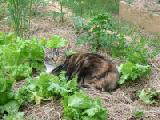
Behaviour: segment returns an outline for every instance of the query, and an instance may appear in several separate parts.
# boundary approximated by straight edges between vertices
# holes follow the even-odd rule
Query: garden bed
[[[119,16],[123,19],[131,22],[137,25],[138,25],[146,31],[155,33],[160,32],[160,5],[157,0],[131,0],[128,2],[129,0],[121,0],[120,3],[119,12]]]
[[[109,120],[135,120],[135,118],[133,118],[133,112],[137,110],[142,110],[144,113],[143,119],[146,120],[159,120],[160,118],[160,111],[159,106],[156,106],[146,105],[137,99],[136,95],[136,91],[140,90],[147,87],[151,87],[160,90],[160,55],[157,55],[156,57],[150,60],[150,63],[152,67],[152,71],[151,74],[148,78],[144,79],[140,78],[135,82],[128,84],[123,85],[114,92],[110,93],[106,92],[100,92],[96,90],[90,89],[84,89],[87,93],[90,96],[94,98],[98,97],[102,99],[103,105],[105,108],[109,110]],[[70,48],[78,52],[89,52],[89,46],[78,46],[77,48],[76,41],[77,35],[75,34],[75,30],[71,19],[67,19],[67,22],[61,24],[53,20],[52,17],[41,16],[37,16],[32,18],[31,23],[31,31],[30,29],[31,36],[35,35],[36,37],[41,38],[49,38],[53,36],[54,35],[58,35],[68,40],[70,44]],[[32,119],[37,120],[60,120],[63,115],[63,109],[60,103],[60,100],[51,100],[53,101],[48,101],[39,105],[28,105],[21,109],[25,114],[25,116],[26,120]],[[38,10],[44,14],[47,12],[53,11],[55,10],[55,6],[50,5],[49,7],[43,7],[43,9]],[[112,60],[112,57],[110,56],[106,53],[102,51],[98,53]],[[117,58],[118,59],[114,59],[114,61],[118,66],[121,62],[121,60]],[[5,29],[0,28],[3,31],[9,31],[6,26]],[[21,86],[21,80],[16,87],[15,85],[16,88]],[[157,23],[156,25],[157,27],[160,23]]]
[[[132,120],[133,118],[133,112],[137,110],[141,110],[145,112],[144,113],[143,119],[146,120],[159,120],[160,118],[160,111],[159,106],[152,106],[146,105],[139,101],[136,97],[136,91],[140,90],[146,87],[152,87],[156,89],[160,90],[160,71],[156,67],[160,68],[160,58],[158,55],[157,57],[151,60],[150,59],[150,64],[152,64],[152,72],[150,77],[146,79],[139,79],[137,82],[122,86],[122,87],[117,89],[116,91],[111,94],[106,92],[100,92],[96,90],[90,89],[84,89],[87,93],[88,95],[94,97],[92,98],[100,97],[102,100],[104,108],[105,106],[109,111],[109,119],[107,120]],[[33,18],[32,21],[32,26],[31,30],[33,34],[40,38],[44,37],[48,38],[55,34],[59,35],[68,40],[69,40],[70,46],[72,49],[78,52],[89,52],[89,46],[78,46],[77,48],[76,41],[77,36],[75,33],[73,23],[71,19],[68,19],[68,23],[60,24],[52,21],[50,17],[42,17],[41,19],[37,18]],[[112,59],[113,58],[106,53],[100,50],[99,54],[101,54],[108,58],[108,59]],[[114,61],[118,66],[121,62],[122,61],[118,59],[114,59]],[[32,116],[32,112],[27,112],[27,117]],[[51,117],[50,117],[50,118],[46,120],[57,120]],[[34,108],[33,106],[31,110],[37,109],[35,108],[39,109],[39,107]],[[38,116],[39,112],[33,115]],[[58,105],[54,105],[53,108],[57,106]],[[44,117],[48,115],[44,114]],[[39,120],[44,120],[40,118],[39,118]],[[53,103],[52,102],[52,100],[51,103],[47,103],[49,104]],[[60,112],[61,113],[62,112],[58,110],[58,112]],[[49,110],[52,109],[52,108],[49,108]],[[43,10],[45,9],[44,7]]]

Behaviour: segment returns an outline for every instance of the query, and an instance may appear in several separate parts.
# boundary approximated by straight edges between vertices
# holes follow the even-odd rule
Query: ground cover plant
[[[8,112],[8,115],[17,117],[22,114],[19,113],[18,110],[21,104],[15,99],[15,94],[13,90],[12,91],[12,87],[16,80],[21,80],[31,76],[34,69],[37,71],[41,71],[44,67],[42,63],[43,63],[43,50],[40,46],[40,45],[36,39],[34,40],[27,40],[25,41],[21,39],[16,37],[15,34],[11,33],[10,34],[0,33],[0,55],[1,53],[0,60],[1,60],[0,65],[1,66],[0,73],[1,78],[0,82],[1,88],[0,93],[3,97],[0,100],[0,111],[1,113]],[[10,119],[6,116],[5,117],[6,119]],[[38,54],[37,52],[38,50]]]
[[[108,111],[105,111],[107,110],[101,107],[101,103],[99,99],[94,100],[92,99],[83,92],[81,90],[80,92],[76,92],[74,95],[70,96],[65,96],[63,101],[64,107],[64,118],[67,120],[105,120],[108,116]]]
[[[160,103],[160,91],[158,91],[152,88],[145,88],[147,89],[142,89],[142,90],[138,92],[138,96],[140,100],[144,102],[146,104],[156,104]]]
[[[133,112],[133,116],[136,120],[137,119],[143,118],[144,114],[145,113],[141,110],[137,110]]]

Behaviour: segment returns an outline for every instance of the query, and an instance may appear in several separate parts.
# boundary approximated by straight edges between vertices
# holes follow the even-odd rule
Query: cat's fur
[[[63,52],[67,50],[65,49],[60,49],[62,50],[58,49],[47,48],[43,51],[45,51],[44,62],[45,67],[46,65],[46,71],[47,73],[51,73],[54,68],[56,68],[56,66],[62,64],[63,63],[66,56],[65,57],[65,52]]]
[[[116,89],[117,85],[117,81],[119,76],[115,64],[113,63],[109,60],[104,57],[97,54],[89,53],[76,53],[78,54],[74,54],[67,57],[63,64],[60,65],[53,70],[52,71],[53,74],[59,74],[61,70],[62,71],[66,71],[66,75],[68,79],[68,80],[72,79],[76,74],[78,78],[78,83],[82,86],[93,86],[98,89],[108,91]]]

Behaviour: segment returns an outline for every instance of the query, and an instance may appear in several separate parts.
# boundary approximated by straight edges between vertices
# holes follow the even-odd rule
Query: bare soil
[[[146,105],[137,99],[136,92],[146,87],[151,87],[160,90],[160,53],[159,55],[155,57],[156,58],[150,60],[150,63],[152,67],[152,73],[146,78],[144,78],[140,79],[133,83],[129,83],[125,85],[122,86],[115,91],[111,93],[106,92],[102,92],[92,89],[84,89],[88,94],[90,96],[94,98],[98,97],[102,99],[103,106],[107,108],[109,111],[109,120],[135,120],[132,113],[137,110],[141,110],[144,111],[144,116],[142,120],[160,120],[160,106],[154,106]],[[73,24],[71,19],[68,19],[71,17],[66,17],[66,22],[62,24],[53,20],[51,17],[37,17],[33,17],[33,18],[31,22],[32,23],[31,28],[31,35],[34,35],[40,38],[49,38],[53,35],[60,35],[60,36],[65,38],[65,39],[69,40],[70,46],[73,49],[77,51],[82,52],[82,51],[86,52],[90,49],[89,48],[86,44],[86,46],[79,46],[75,45],[77,36],[75,33]],[[60,100],[53,100],[51,101],[47,101],[40,105],[26,105],[23,109],[25,113],[25,116],[26,120],[32,119],[37,120],[60,120],[63,114],[63,108],[60,104]],[[43,9],[38,9],[43,11],[40,12],[46,12],[50,11],[55,10],[57,6],[53,5],[50,5],[46,7],[43,7]],[[107,58],[112,59],[109,55],[102,51],[100,51],[99,54],[105,55]],[[118,59],[114,59],[113,61],[118,65],[122,62]],[[3,31],[9,31],[4,29]],[[18,84],[21,85],[21,83]],[[69,16],[71,15],[66,15]]]

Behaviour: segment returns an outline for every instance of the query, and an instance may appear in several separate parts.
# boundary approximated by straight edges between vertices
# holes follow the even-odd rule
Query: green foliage
[[[25,113],[19,112],[19,108],[26,103],[31,102],[35,102],[36,104],[40,104],[42,100],[49,100],[55,97],[61,97],[70,103],[65,103],[64,109],[66,110],[68,109],[72,112],[78,111],[78,113],[74,114],[73,118],[78,118],[88,120],[102,120],[106,119],[107,115],[106,110],[102,108],[99,100],[97,98],[95,101],[90,98],[85,94],[81,92],[79,93],[77,92],[78,90],[77,78],[72,78],[74,79],[68,81],[65,76],[65,72],[61,72],[60,76],[57,76],[41,72],[41,74],[35,78],[31,78],[32,73],[32,69],[36,69],[38,72],[43,71],[43,66],[44,52],[42,46],[47,46],[53,48],[57,48],[62,47],[66,44],[65,40],[58,36],[54,36],[50,41],[44,41],[38,42],[38,40],[34,38],[31,40],[24,40],[17,37],[13,34],[8,34],[0,33],[0,91],[0,114],[9,113],[6,115],[4,115],[4,120],[22,120]],[[12,90],[13,85],[16,80],[20,80],[25,78],[26,82],[17,92]],[[74,97],[76,101],[82,100],[82,106],[77,107],[79,103],[74,104]],[[68,118],[72,118],[69,112],[64,116]],[[69,104],[69,108],[68,107]]]
[[[19,102],[20,103],[30,102],[34,101],[36,104],[40,104],[42,100],[49,100],[54,97],[59,96],[59,97],[63,97],[64,115],[64,119],[71,120],[105,120],[108,115],[107,111],[103,108],[102,107],[99,99],[93,100],[89,97],[83,92],[75,92],[79,89],[78,88],[77,82],[75,78],[69,81],[66,80],[65,76],[65,72],[63,72],[58,76],[52,75],[45,73],[41,73],[39,77],[38,77],[34,80],[29,80],[27,84],[20,89],[16,97],[16,98]]]
[[[109,15],[105,14],[100,14],[96,16],[86,25],[84,27],[85,34],[81,36],[80,37],[78,41],[78,43],[83,44],[87,42],[90,44],[91,44],[93,50],[97,50],[103,47],[104,47],[104,43],[106,42],[110,42],[105,38],[109,37],[106,35],[108,35],[106,31],[107,30],[112,28],[111,19]]]
[[[32,72],[32,68],[28,65],[30,64],[22,64],[24,65],[20,64],[22,65],[16,66],[11,67],[11,75],[17,80],[21,80],[26,78],[30,76]]]
[[[65,96],[63,101],[64,109],[64,116],[65,120],[106,120],[106,119],[108,116],[108,111],[107,111],[102,107],[100,102],[99,99],[94,100],[89,97],[88,95],[81,91],[80,92],[76,92],[74,95],[70,96]]]
[[[121,57],[129,54],[127,52],[128,45],[126,41],[126,39],[125,39],[123,34],[113,35],[115,34],[108,34],[107,40],[105,41],[108,41],[102,44],[106,45],[105,48],[108,49],[109,52],[112,52],[110,54],[114,57]]]
[[[156,104],[156,103],[160,102],[160,100],[158,99],[157,99],[160,95],[160,90],[159,92],[154,89],[149,88],[147,89],[142,89],[138,94],[140,100],[142,101],[146,104]]]
[[[112,57],[120,57],[124,59],[132,62],[136,64],[136,63],[140,64],[144,65],[143,64],[147,65],[148,61],[148,57],[150,57],[150,55],[146,47],[148,44],[147,40],[141,37],[142,38],[133,37],[129,42],[126,38],[125,34],[116,32],[113,32],[118,29],[115,29],[116,24],[113,21],[115,20],[108,14],[109,15],[103,14],[101,14],[96,16],[87,23],[89,24],[83,25],[83,33],[81,34],[80,35],[77,41],[78,44],[82,44],[89,43],[91,46],[93,51],[100,50],[98,49],[103,49],[107,50],[108,53],[112,55]],[[136,40],[139,39],[141,40]]]
[[[41,73],[39,77],[38,77],[34,80],[30,80],[25,86],[20,89],[18,95],[17,93],[17,98],[20,102],[24,103],[23,102],[27,101],[29,102],[34,101],[37,103],[35,104],[40,104],[41,100],[47,100],[53,97],[54,96],[61,96],[73,94],[77,89],[77,84],[76,79],[75,79],[68,81],[67,81],[65,77],[65,73],[62,72],[59,76],[52,75],[45,73]]]
[[[43,64],[44,52],[42,47],[40,43],[36,39],[28,40],[23,40],[16,37],[12,34],[5,35],[3,34],[1,35],[0,36],[0,54],[1,54],[0,58],[1,62],[0,63],[4,74],[12,74],[14,78],[15,77],[18,78],[25,77],[29,76],[31,73],[31,68],[35,68],[38,71],[43,69],[44,68]],[[22,73],[21,75],[19,74]]]
[[[12,85],[14,82],[14,80],[8,77],[5,77],[4,74],[3,75],[0,71],[0,87],[1,85],[0,90],[0,97],[1,95],[0,101],[0,105],[6,104],[9,100],[13,99],[13,92],[11,91]]]
[[[7,0],[8,4],[9,17],[11,22],[11,24],[13,28],[18,36],[24,37],[24,35],[26,31],[29,27],[30,23],[30,18],[32,6],[32,0]]]
[[[9,101],[6,105],[5,103],[3,106],[0,107],[1,114],[2,113],[5,111],[11,114],[13,114],[17,112],[18,112],[20,106],[18,102],[14,100]]]
[[[12,87],[16,79],[17,80],[21,80],[31,76],[32,72],[32,68],[33,70],[34,68],[38,71],[42,70],[44,54],[43,49],[41,45],[36,39],[28,40],[23,40],[10,33],[11,34],[0,33],[0,87],[0,96],[1,94],[0,103],[0,113],[8,112],[8,116],[4,116],[4,119],[10,120],[15,119],[20,119],[19,117],[23,116],[22,115],[21,113],[18,113],[19,108],[21,104],[20,103],[15,97],[15,93],[13,92]]]
[[[135,111],[133,113],[134,118],[138,118],[136,119],[141,118],[144,116],[144,112],[139,110]]]
[[[2,32],[0,32],[0,45],[5,45],[15,42],[17,38],[15,34],[14,33],[10,33],[6,34]]]
[[[54,35],[52,38],[47,41],[46,46],[48,48],[59,48],[64,47],[67,43],[68,41],[57,35]]]
[[[89,17],[93,16],[97,14],[105,13],[109,12],[110,13],[115,13],[117,14],[119,10],[119,0],[94,0],[94,3],[93,0],[63,0],[64,2],[63,4],[72,10],[76,15],[76,16]]]
[[[79,33],[81,31],[85,24],[85,21],[82,17],[78,16],[77,17],[73,17],[74,26],[76,30],[76,33]]]
[[[0,106],[0,113],[8,112],[7,113],[9,114],[5,115],[4,115],[3,119],[6,120],[23,120],[24,113],[22,112],[18,112],[20,107],[20,104],[18,103],[19,102],[13,99],[11,100],[7,103],[3,105]]]
[[[125,58],[129,61],[133,62],[134,63],[143,64],[147,65],[148,63],[148,59],[150,56],[146,47],[148,45],[145,39],[142,38],[138,43],[138,41],[134,41],[134,40],[129,44],[127,49],[125,51]]]
[[[132,81],[136,80],[136,79],[141,77],[146,74],[150,71],[150,66],[148,65],[144,66],[146,65],[135,64],[131,62],[127,62],[122,64],[121,64],[118,69],[118,70],[120,74],[121,75],[119,80],[118,83],[119,84],[123,84],[127,81]]]
[[[6,116],[5,114],[4,119],[5,120],[23,120],[24,116],[24,113],[22,112],[18,112],[14,114],[10,114]]]

